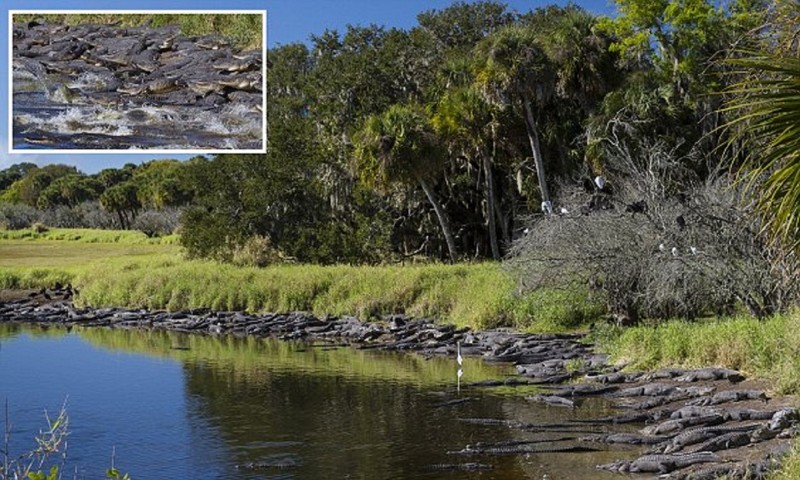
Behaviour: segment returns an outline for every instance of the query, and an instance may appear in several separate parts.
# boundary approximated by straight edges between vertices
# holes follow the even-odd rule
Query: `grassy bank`
[[[69,281],[81,290],[80,303],[95,306],[118,306],[176,310],[205,307],[220,310],[244,310],[252,312],[310,311],[318,315],[352,315],[368,320],[391,312],[435,318],[460,325],[485,328],[502,325],[530,331],[560,331],[578,328],[596,318],[602,312],[599,303],[588,299],[587,292],[543,290],[524,296],[516,296],[514,281],[497,263],[447,265],[385,266],[336,266],[286,265],[263,268],[238,267],[206,261],[184,259],[171,237],[155,243],[131,233],[66,230],[54,230],[43,234],[11,232],[0,238],[0,288],[36,288]]]
[[[738,369],[752,376],[771,380],[779,393],[800,393],[800,310],[788,314],[780,315],[764,320],[743,316],[726,319],[694,322],[671,321],[652,328],[644,326],[607,332],[600,341],[616,360],[629,362],[632,369],[651,369],[670,366],[701,367],[715,365]]]

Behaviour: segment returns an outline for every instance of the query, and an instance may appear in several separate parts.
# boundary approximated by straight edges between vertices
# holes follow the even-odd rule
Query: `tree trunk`
[[[536,169],[540,190],[543,202],[550,202],[550,197],[546,182],[543,158],[542,157],[538,133],[532,111],[530,101],[525,94],[523,101],[525,111],[527,131]]]
[[[456,249],[454,240],[447,216],[441,204],[435,194],[433,190],[424,179],[419,178],[419,182],[430,203],[433,207],[445,238],[449,252],[451,262],[456,262]]]
[[[497,236],[497,225],[495,211],[495,206],[496,202],[492,166],[495,154],[494,127],[492,127],[492,146],[491,155],[484,151],[482,155],[487,205],[487,215],[490,245],[493,258],[496,260],[500,260],[500,251]]]

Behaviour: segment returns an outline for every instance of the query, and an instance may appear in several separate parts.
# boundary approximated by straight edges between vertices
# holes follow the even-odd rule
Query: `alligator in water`
[[[477,463],[461,463],[459,464],[436,464],[428,466],[428,470],[437,471],[455,471],[470,472],[490,470],[494,468],[492,465]]]

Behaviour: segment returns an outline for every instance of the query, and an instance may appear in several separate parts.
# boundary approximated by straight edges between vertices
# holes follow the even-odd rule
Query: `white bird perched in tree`
[[[697,255],[698,251],[696,247],[692,246],[691,245],[690,250],[692,255]]]
[[[666,250],[666,248],[664,244],[662,243],[661,242],[658,246],[659,251],[661,252],[665,252]]]
[[[599,175],[595,177],[594,182],[597,187],[599,190],[603,190],[604,187],[606,183],[606,181],[604,177],[600,175]]]
[[[568,209],[564,207],[561,207],[560,209],[560,213],[563,215],[568,215],[569,213]]]
[[[678,247],[673,247],[671,251],[672,255],[676,257],[678,256],[679,252],[677,248]]]
[[[463,364],[463,358],[461,354],[460,343],[460,341],[457,341],[457,355],[456,360],[460,368]]]

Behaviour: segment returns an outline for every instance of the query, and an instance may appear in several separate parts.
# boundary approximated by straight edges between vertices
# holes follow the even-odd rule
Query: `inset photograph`
[[[52,12],[11,11],[9,15],[11,42],[10,69],[10,121],[11,153],[78,153],[130,152],[137,150],[170,153],[264,153],[266,149],[265,47],[266,43],[266,11],[162,12]]]

